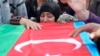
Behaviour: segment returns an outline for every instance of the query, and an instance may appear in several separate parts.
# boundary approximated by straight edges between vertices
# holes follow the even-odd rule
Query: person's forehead
[[[49,15],[53,13],[48,12],[44,12],[41,14],[46,14]]]

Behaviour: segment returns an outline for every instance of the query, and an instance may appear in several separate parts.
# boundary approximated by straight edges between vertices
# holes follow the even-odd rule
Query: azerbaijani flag
[[[42,23],[43,27],[43,29],[41,30],[35,30],[37,31],[31,30],[26,30],[24,26],[22,25],[12,25],[8,24],[2,25],[0,27],[0,56],[99,56],[99,54],[97,50],[96,44],[89,39],[89,37],[88,33],[84,32],[80,34],[77,38],[73,38],[69,37],[69,35],[74,29],[83,25],[85,24],[82,22],[76,22],[74,23],[61,24],[55,23]]]

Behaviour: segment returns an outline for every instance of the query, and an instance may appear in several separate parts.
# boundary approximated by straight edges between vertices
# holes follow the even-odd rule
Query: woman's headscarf
[[[53,14],[54,18],[55,16],[55,20],[56,22],[61,13],[61,10],[58,4],[57,3],[48,1],[49,2],[46,2],[41,6],[39,14],[39,17],[37,21],[40,22],[40,17],[41,13],[46,12],[51,12],[49,13]]]

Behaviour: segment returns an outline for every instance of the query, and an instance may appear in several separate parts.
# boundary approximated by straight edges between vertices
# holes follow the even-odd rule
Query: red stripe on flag
[[[26,30],[24,33],[16,43],[9,53],[8,54],[7,56],[91,56],[91,55],[85,45],[85,43],[84,45],[79,35],[77,38],[73,39],[68,36],[74,29],[74,27],[73,23],[64,24],[50,23],[43,23],[42,26],[43,24],[43,28],[44,29],[35,31],[33,30]],[[70,42],[66,42],[64,41],[68,41],[68,39],[72,39],[69,41],[73,42],[74,40],[78,41],[83,45],[79,48],[77,49],[73,49],[75,48],[75,44],[69,43]],[[25,46],[22,46],[21,51],[23,52],[19,52],[19,51],[14,49],[15,47],[19,45],[20,44],[21,44]],[[25,45],[24,44],[26,43],[31,43],[27,45]],[[61,39],[64,39],[62,42]]]

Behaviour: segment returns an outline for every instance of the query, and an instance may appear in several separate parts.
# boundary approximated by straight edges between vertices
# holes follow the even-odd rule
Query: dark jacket
[[[26,0],[25,4],[26,4],[27,11],[28,15],[28,18],[34,17],[37,18],[38,12],[39,11],[38,7],[37,0]],[[52,1],[50,0],[45,0],[48,1]]]
[[[25,4],[26,4],[27,11],[28,15],[28,18],[35,17],[37,17],[37,8],[38,4],[37,6],[37,0],[26,0]]]

